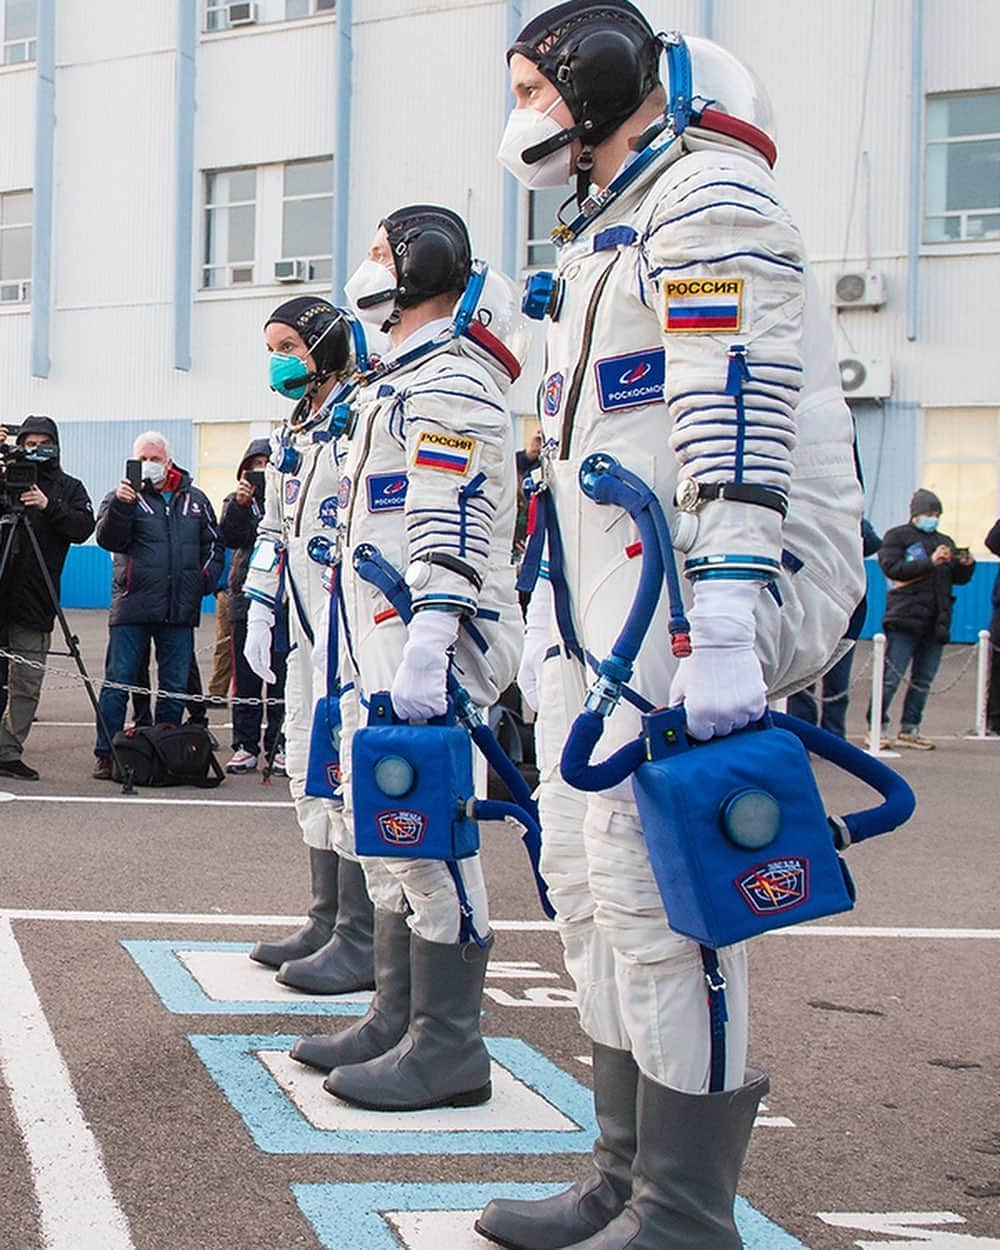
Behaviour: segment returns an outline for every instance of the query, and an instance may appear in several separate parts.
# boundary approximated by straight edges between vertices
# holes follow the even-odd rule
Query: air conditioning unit
[[[227,24],[231,27],[255,24],[257,20],[257,4],[252,0],[238,0],[238,2],[228,4],[226,11],[227,17]]]
[[[842,273],[836,280],[834,298],[834,306],[838,308],[877,308],[882,306],[886,299],[886,287],[884,275],[874,269]]]
[[[883,399],[890,397],[892,388],[891,367],[889,359],[848,357],[839,360],[839,369],[842,388],[845,396],[849,401]]]
[[[308,265],[306,261],[299,259],[290,259],[288,260],[279,260],[274,263],[274,281],[280,283],[294,283],[303,282],[308,279]]]
[[[24,280],[0,284],[0,302],[26,302],[30,301],[31,280]]]

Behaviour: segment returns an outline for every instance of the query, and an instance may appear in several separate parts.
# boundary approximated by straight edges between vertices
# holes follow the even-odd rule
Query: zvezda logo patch
[[[335,761],[327,764],[325,769],[328,783],[331,789],[335,789],[341,784],[341,770],[339,762]]]
[[[553,416],[557,414],[561,403],[564,379],[562,373],[557,372],[549,376],[544,385],[543,400],[544,411],[546,415]]]
[[[809,895],[809,862],[806,857],[790,856],[760,863],[735,880],[735,884],[753,912],[759,915],[768,915],[788,910],[805,902]]]
[[[376,814],[377,826],[381,839],[390,846],[415,846],[422,842],[427,825],[427,818],[421,813],[406,809],[394,809]]]
[[[285,504],[289,506],[293,505],[296,501],[299,495],[301,487],[300,479],[290,478],[286,480],[284,487],[284,494]]]

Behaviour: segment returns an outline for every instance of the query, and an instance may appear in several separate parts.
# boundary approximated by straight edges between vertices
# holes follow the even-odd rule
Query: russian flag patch
[[[419,438],[414,459],[414,466],[444,471],[463,475],[468,473],[477,444],[476,440],[468,437],[432,432],[423,432]]]
[[[742,327],[742,314],[743,278],[731,279],[692,278],[666,281],[663,285],[663,328],[665,333],[707,333],[711,334],[739,332]]]

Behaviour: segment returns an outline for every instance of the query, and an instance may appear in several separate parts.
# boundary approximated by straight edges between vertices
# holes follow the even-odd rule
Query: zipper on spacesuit
[[[363,451],[355,468],[353,488],[352,487],[345,530],[345,545],[349,546],[350,542],[354,508],[359,491],[359,485],[362,480],[362,471],[366,463],[370,450],[375,419],[379,410],[377,404],[366,427]]]
[[[305,508],[305,503],[312,481],[317,469],[319,458],[322,453],[322,448],[314,457],[309,473],[299,496],[293,532],[296,537],[300,536],[302,515]]]
[[[584,377],[592,345],[598,304],[608,281],[612,270],[620,258],[622,252],[618,252],[603,272],[596,285],[590,299],[586,314],[580,354],[567,398],[563,419],[560,443],[559,459],[565,461],[569,458],[574,419],[583,385]]]

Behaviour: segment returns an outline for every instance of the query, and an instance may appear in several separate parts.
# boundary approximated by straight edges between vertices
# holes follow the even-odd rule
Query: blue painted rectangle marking
[[[361,1016],[368,1009],[365,1003],[334,1001],[328,1002],[300,1001],[290,998],[288,1002],[256,1001],[224,1002],[210,998],[178,957],[177,951],[242,951],[248,953],[252,948],[251,943],[178,940],[124,940],[120,943],[140,968],[168,1011],[177,1014],[210,1015],[256,1015]]]
[[[490,1037],[483,1039],[492,1058],[578,1126],[578,1130],[458,1131],[404,1129],[405,1115],[386,1116],[387,1129],[352,1132],[317,1129],[307,1120],[258,1059],[259,1051],[288,1051],[297,1039],[294,1035],[225,1035],[189,1035],[189,1042],[212,1077],[243,1120],[257,1147],[266,1153],[279,1154],[465,1155],[482,1154],[588,1154],[598,1131],[591,1091],[520,1039]]]
[[[311,1224],[324,1250],[342,1250],[349,1245],[352,1250],[400,1250],[401,1243],[383,1213],[421,1211],[468,1211],[470,1230],[474,1219],[491,1198],[536,1200],[561,1191],[576,1178],[559,1183],[428,1184],[382,1183],[294,1183],[291,1188],[297,1204]],[[804,1244],[749,1205],[744,1199],[736,1198],[736,1220],[745,1250],[809,1250]]]

